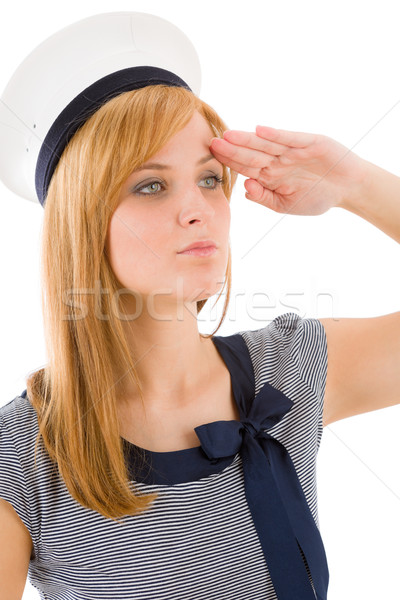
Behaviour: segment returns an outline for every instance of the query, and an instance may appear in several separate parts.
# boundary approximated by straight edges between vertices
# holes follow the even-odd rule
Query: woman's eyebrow
[[[171,166],[160,163],[145,163],[138,168],[133,171],[135,173],[144,170],[167,170],[172,168]],[[197,165],[201,165],[212,160],[218,160],[212,154],[208,154],[202,158],[198,161]]]

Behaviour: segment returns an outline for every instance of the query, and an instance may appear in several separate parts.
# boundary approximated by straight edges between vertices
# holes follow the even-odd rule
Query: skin
[[[197,111],[188,124],[145,164],[162,163],[170,169],[146,169],[131,173],[121,188],[119,203],[112,217],[107,235],[106,248],[111,266],[121,285],[134,293],[122,297],[129,313],[138,315],[133,319],[125,322],[132,352],[136,359],[136,368],[143,387],[146,404],[150,411],[179,410],[193,401],[195,391],[204,390],[216,363],[216,350],[212,341],[202,339],[198,329],[196,301],[215,295],[222,287],[227,266],[229,247],[230,207],[221,185],[213,177],[221,178],[223,174],[222,165],[210,152],[210,144],[213,134],[206,120]],[[177,253],[195,241],[209,239],[216,243],[217,251],[209,257],[197,257]],[[131,383],[121,380],[121,402],[134,406],[140,398]],[[209,161],[198,166],[198,161],[208,155]]]
[[[214,138],[211,143],[211,151],[222,163],[248,178],[244,182],[247,198],[277,212],[298,215],[320,215],[335,207],[350,208],[353,204],[357,207],[372,165],[338,142],[326,136],[300,132],[293,132],[257,125],[255,133],[235,130],[224,131],[223,139]]]

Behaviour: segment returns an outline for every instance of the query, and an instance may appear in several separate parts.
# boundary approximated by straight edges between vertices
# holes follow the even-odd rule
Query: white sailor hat
[[[137,12],[113,12],[95,15],[67,26],[47,39],[33,50],[18,67],[4,90],[0,100],[0,178],[9,189],[26,199],[44,204],[50,180],[63,151],[68,142],[81,125],[108,100],[123,92],[151,85],[160,84],[185,87],[198,96],[200,90],[201,76],[200,62],[193,44],[180,29],[166,20],[154,15]]]

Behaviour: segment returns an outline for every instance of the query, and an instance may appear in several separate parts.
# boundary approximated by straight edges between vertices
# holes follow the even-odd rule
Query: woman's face
[[[112,269],[122,286],[140,295],[142,299],[155,298],[158,306],[177,305],[177,300],[193,302],[210,297],[221,289],[226,271],[229,247],[230,207],[219,181],[223,175],[222,164],[211,155],[209,145],[213,135],[206,120],[196,111],[186,127],[179,132],[156,154],[138,170],[131,173],[122,186],[118,205],[112,216],[107,236],[106,249]],[[188,246],[200,240],[212,240],[218,249],[209,256],[199,256],[178,253]]]

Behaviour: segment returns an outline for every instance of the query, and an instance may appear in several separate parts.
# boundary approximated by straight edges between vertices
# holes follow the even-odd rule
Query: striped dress
[[[148,510],[138,515],[123,517],[123,524],[118,524],[81,505],[71,497],[63,481],[46,454],[38,453],[37,470],[34,469],[34,446],[38,428],[36,414],[29,402],[25,391],[0,408],[0,496],[11,503],[30,533],[34,545],[28,575],[30,582],[45,600],[276,600],[277,596],[255,522],[246,497],[242,453],[235,447],[219,458],[207,456],[202,446],[173,452],[144,452],[146,463],[133,471],[133,457],[130,463],[132,485],[137,493],[158,492],[158,497]],[[284,446],[293,464],[315,528],[319,531],[316,480],[316,458],[323,430],[322,418],[327,366],[327,346],[324,328],[318,319],[304,319],[290,312],[279,316],[261,329],[242,331],[230,336],[213,336],[213,341],[230,371],[234,396],[242,415],[263,387],[281,392],[294,404],[274,426],[268,428],[268,434]],[[129,443],[126,456],[129,462],[136,447]],[[314,586],[309,568],[303,555],[313,593]],[[326,598],[315,592],[315,598]]]

